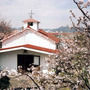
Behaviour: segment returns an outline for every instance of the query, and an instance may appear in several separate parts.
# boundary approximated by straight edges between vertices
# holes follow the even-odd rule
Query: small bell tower
[[[24,23],[24,29],[27,28],[31,28],[35,30],[38,30],[39,28],[39,24],[40,22],[34,19],[33,20],[32,14],[33,16],[32,9],[30,14],[29,12],[30,18],[23,21]]]

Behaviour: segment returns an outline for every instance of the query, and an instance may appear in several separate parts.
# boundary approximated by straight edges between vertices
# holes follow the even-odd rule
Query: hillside
[[[61,26],[61,27],[53,29],[44,29],[45,31],[50,32],[75,32],[75,30],[70,28],[71,27],[65,26]]]

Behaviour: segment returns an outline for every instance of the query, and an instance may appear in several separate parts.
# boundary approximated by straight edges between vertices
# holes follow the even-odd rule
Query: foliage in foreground
[[[60,43],[59,47],[60,53],[60,54],[56,56],[52,56],[49,61],[50,65],[49,67],[50,69],[51,70],[55,72],[55,74],[53,74],[49,75],[49,74],[45,77],[41,79],[41,84],[45,89],[45,84],[47,87],[47,82],[50,85],[54,85],[56,88],[69,87],[73,90],[73,89],[75,90],[81,88],[81,90],[90,90],[90,17],[89,13],[90,14],[88,10],[89,10],[88,8],[90,5],[90,1],[85,2],[82,0],[78,0],[80,1],[73,0],[73,1],[77,6],[80,11],[81,11],[82,15],[82,16],[77,17],[72,11],[73,10],[70,10],[71,14],[70,18],[73,25],[73,27],[77,32],[72,40],[67,42],[67,41],[63,40],[65,39],[62,40],[63,44]],[[76,22],[73,22],[74,21]]]
[[[0,78],[0,88],[1,90],[6,89],[8,88],[10,84],[9,79],[10,81],[10,78],[6,76],[4,76]]]

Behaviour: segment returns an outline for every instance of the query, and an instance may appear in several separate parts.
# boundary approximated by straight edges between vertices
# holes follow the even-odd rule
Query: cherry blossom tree
[[[73,1],[76,5],[82,14],[82,16],[76,17],[78,16],[74,14],[72,10],[70,10],[71,15],[70,17],[73,27],[76,31],[75,35],[72,41],[71,41],[67,43],[68,42],[64,42],[62,43],[64,44],[59,46],[60,52],[60,54],[55,58],[53,59],[57,62],[53,64],[55,71],[56,75],[56,79],[58,76],[58,78],[60,81],[61,82],[57,82],[62,86],[60,87],[64,86],[62,87],[67,87],[69,86],[70,88],[75,90],[76,89],[78,90],[78,88],[82,88],[84,90],[90,90],[90,13],[88,7],[89,9],[90,4],[90,0],[86,1],[86,2],[83,0],[73,0]]]
[[[89,13],[90,0],[85,1],[83,0],[73,0],[77,7],[80,11],[82,15],[80,16],[75,15],[75,14],[71,9],[70,12],[71,14],[70,19],[72,23],[72,28],[73,28],[77,31],[74,34],[74,38],[70,41],[68,41],[68,42],[63,39],[59,41],[63,41],[62,42],[62,43],[60,42],[59,49],[60,53],[58,55],[52,56],[49,58],[50,70],[56,73],[52,74],[48,73],[45,77],[42,77],[41,82],[45,89],[45,85],[49,84],[49,86],[50,86],[54,85],[55,89],[56,90],[58,88],[69,87],[73,90],[77,90],[81,88],[81,90],[90,90],[90,11]]]

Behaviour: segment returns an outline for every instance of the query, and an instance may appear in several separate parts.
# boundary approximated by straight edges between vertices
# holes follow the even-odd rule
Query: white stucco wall
[[[4,41],[2,46],[3,48],[15,46],[27,44],[29,44],[42,47],[52,49],[56,49],[56,44],[53,42],[52,42],[49,40],[45,38],[40,35],[33,32],[29,30],[28,31],[24,31],[26,32],[20,34],[5,41]]]
[[[19,50],[19,51],[8,52],[4,53],[0,53],[0,66],[3,66],[4,68],[13,69],[17,70],[17,55],[19,54],[23,54],[23,50]],[[41,66],[45,66],[46,65],[45,62],[45,57],[46,57],[48,56],[43,54],[32,52],[28,52],[28,54],[32,55],[36,55],[40,56],[40,64]]]
[[[39,23],[33,23],[33,26],[30,26],[31,28],[37,31],[39,28]],[[29,23],[24,23],[23,27],[25,28],[23,29],[27,28],[28,24]]]
[[[20,52],[16,51],[14,52],[10,52],[4,53],[0,53],[0,65],[4,67],[5,68],[12,69],[16,69],[17,71],[17,53],[21,52],[19,51]]]
[[[38,25],[40,24],[36,23],[33,23],[33,27],[32,25],[31,28],[37,31],[39,26]]]

